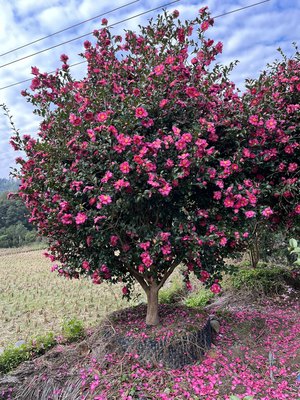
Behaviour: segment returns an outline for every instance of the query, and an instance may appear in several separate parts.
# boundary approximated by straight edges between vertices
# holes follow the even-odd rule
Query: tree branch
[[[147,292],[149,289],[149,287],[144,278],[142,274],[138,273],[135,269],[131,267],[127,267],[128,271],[131,273],[138,283],[142,286],[143,290],[147,293]]]
[[[175,260],[173,265],[171,265],[171,267],[166,272],[162,279],[158,285],[158,290],[162,287],[168,278],[173,272],[178,265],[179,265],[181,261],[177,261],[176,263]]]

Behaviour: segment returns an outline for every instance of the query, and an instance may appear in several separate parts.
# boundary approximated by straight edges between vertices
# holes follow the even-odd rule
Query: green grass
[[[159,302],[162,304],[173,304],[182,300],[185,294],[184,286],[183,284],[182,277],[178,274],[173,273],[175,274],[170,278],[170,281],[166,283],[166,284],[159,292]]]
[[[24,249],[0,249],[0,347],[5,347],[21,339],[27,342],[33,337],[51,332],[55,334],[60,334],[63,321],[73,319],[83,321],[85,328],[97,325],[106,314],[121,308],[128,307],[128,302],[122,298],[121,286],[117,285],[111,286],[107,284],[95,285],[90,281],[85,279],[77,280],[66,280],[49,271],[51,264],[42,254],[43,250],[32,250],[32,248]]]
[[[189,307],[205,307],[214,296],[214,295],[210,290],[203,287],[194,292],[193,292],[186,298],[184,303]]]
[[[261,264],[260,266],[254,269],[239,269],[236,274],[231,276],[225,284],[229,286],[236,290],[245,290],[253,292],[258,292],[263,293],[267,295],[275,293],[280,293],[284,291],[287,283],[291,277],[291,272],[287,269],[282,267],[270,266]]]

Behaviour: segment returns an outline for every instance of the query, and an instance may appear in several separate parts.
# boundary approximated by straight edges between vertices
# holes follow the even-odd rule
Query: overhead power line
[[[13,64],[26,59],[30,58],[34,56],[53,49],[72,42],[76,41],[92,34],[94,32],[89,32],[87,33],[68,40],[39,51],[12,61],[4,64],[0,66],[0,68],[2,68]],[[167,6],[175,3],[181,1],[179,0],[175,0],[171,2],[152,9],[142,13],[138,14],[135,15],[135,16],[124,19],[113,24],[107,26],[107,27],[111,27],[130,20],[137,17]]]
[[[265,0],[255,3],[236,9],[233,10],[216,16],[212,17],[214,19],[221,17],[225,15],[228,15],[234,13],[250,8],[257,6],[270,1],[271,0]]]
[[[265,0],[256,3],[226,12],[223,13],[216,16],[212,17],[214,19],[244,10],[250,8],[257,6],[270,1],[271,0]],[[181,0],[175,0],[175,1],[147,11],[128,18],[124,20],[118,22],[114,24],[107,26],[111,27],[126,21],[133,19],[137,17],[167,6],[177,2]],[[2,90],[31,81],[33,79],[31,78],[14,83],[13,83],[3,87],[0,87],[0,90]],[[84,61],[79,62],[72,64],[69,66],[70,68],[81,64],[86,63],[85,59]],[[55,72],[57,71],[52,71],[48,73],[50,74]]]
[[[1,57],[34,44],[51,37],[81,25],[93,20],[104,16],[111,13],[127,7],[135,3],[141,1],[139,0],[135,0],[118,7],[111,10],[95,16],[80,22],[68,27],[48,35],[35,40],[8,51],[4,53],[0,54],[0,58]]]

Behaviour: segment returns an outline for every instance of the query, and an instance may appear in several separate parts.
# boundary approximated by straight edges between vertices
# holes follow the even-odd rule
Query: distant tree
[[[3,192],[17,191],[20,183],[18,180],[8,179],[4,178],[0,178],[0,193]]]
[[[272,227],[287,220],[289,225],[299,217],[300,205],[296,203],[300,183],[294,179],[299,170],[296,159],[299,155],[299,126],[295,125],[298,110],[289,91],[295,87],[295,97],[300,96],[294,76],[299,79],[299,61],[273,68],[257,81],[251,82],[247,94],[240,97],[227,76],[230,69],[211,64],[223,46],[204,37],[204,33],[213,22],[204,7],[193,21],[179,22],[177,10],[171,15],[160,16],[136,33],[128,30],[123,41],[105,28],[95,32],[96,46],[86,40],[83,57],[87,60],[87,76],[79,82],[71,77],[66,55],[62,55],[62,70],[53,75],[41,73],[33,67],[32,93],[22,92],[35,107],[35,112],[43,118],[37,138],[14,136],[11,141],[15,149],[25,151],[28,160],[18,159],[21,169],[15,175],[21,179],[20,193],[31,213],[31,220],[50,241],[49,258],[60,261],[59,273],[68,277],[90,276],[96,285],[104,280],[124,283],[123,294],[129,297],[135,280],[144,289],[148,300],[146,323],[153,326],[158,323],[158,291],[180,262],[185,265],[184,278],[189,286],[189,275],[192,271],[216,293],[220,291],[219,281],[225,268],[224,258],[244,248],[260,220],[268,221]],[[279,167],[283,157],[284,168]],[[197,31],[197,41],[192,34]]]
[[[12,198],[8,198],[8,193],[4,193],[0,195],[0,228],[4,227],[5,228],[18,223],[22,223],[28,230],[33,229],[33,225],[28,222],[28,218],[29,216],[28,211],[24,203],[20,198],[16,197]]]
[[[36,230],[32,224],[28,222],[28,211],[23,202],[19,197],[8,197],[8,193],[2,193],[0,196],[0,247],[18,247],[35,241],[37,237],[37,233]]]

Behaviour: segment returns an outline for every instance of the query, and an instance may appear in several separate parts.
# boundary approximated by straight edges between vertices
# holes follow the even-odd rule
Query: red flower
[[[78,213],[75,218],[75,221],[77,225],[79,225],[85,223],[87,219],[87,215],[86,214],[81,212],[82,213]]]
[[[196,98],[200,96],[200,94],[195,87],[187,87],[185,91],[187,95],[191,98]]]
[[[148,112],[142,107],[137,107],[139,108],[136,108],[135,112],[135,116],[138,118],[144,118],[148,116]]]

